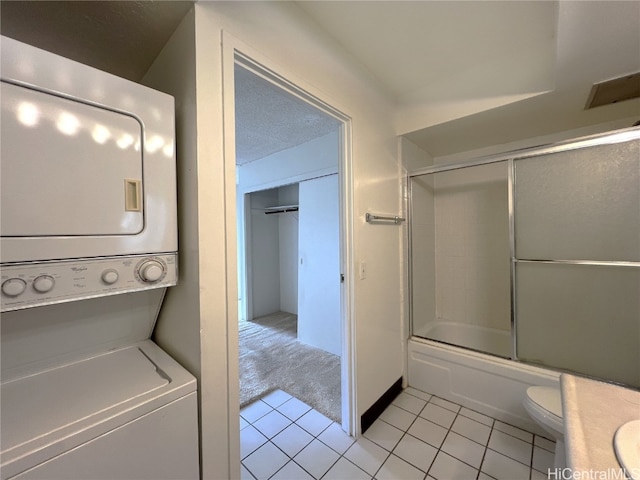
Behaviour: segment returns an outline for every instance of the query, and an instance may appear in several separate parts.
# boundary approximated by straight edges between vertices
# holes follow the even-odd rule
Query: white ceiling
[[[537,94],[552,88],[556,49],[557,3],[545,1],[523,2],[445,2],[388,2],[367,1],[363,2],[299,2],[300,6],[316,20],[371,71],[387,89],[401,107],[402,133],[474,113],[490,105]],[[427,105],[419,119],[405,120],[402,113],[409,108],[414,110]]]
[[[396,126],[398,134],[404,134],[435,157],[633,117],[640,120],[640,100],[636,99],[584,111],[592,84],[640,71],[640,1],[563,1],[424,1],[340,2],[306,1],[297,3],[351,53],[376,77],[397,102]]]
[[[633,117],[640,117],[640,100],[636,99],[584,111],[591,84],[640,70],[640,1],[559,1],[525,2],[459,1],[303,1],[295,3],[360,62],[397,103],[396,130],[437,156]],[[191,5],[192,1],[125,2],[84,1],[80,2],[14,1],[1,0],[1,33],[134,80],[139,80]],[[265,95],[253,95],[253,101],[270,100],[270,107],[255,104],[253,113],[265,113],[263,123],[257,119],[237,136],[238,150],[246,160],[269,152],[273,145],[264,144],[264,153],[259,153],[261,140],[274,137],[258,129],[277,124],[274,103]],[[317,119],[307,118],[310,136],[318,128]],[[276,149],[287,148],[281,141]]]

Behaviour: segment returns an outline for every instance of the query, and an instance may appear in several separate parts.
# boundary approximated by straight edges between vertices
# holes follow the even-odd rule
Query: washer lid
[[[562,419],[563,417],[561,397],[560,389],[549,387],[536,386],[527,388],[527,394],[530,399],[544,409]]]
[[[56,431],[120,404],[166,385],[170,382],[147,357],[138,348],[133,347],[115,352],[111,352],[3,384],[1,392],[2,398],[2,452],[31,439]]]
[[[10,478],[69,450],[164,406],[196,390],[196,379],[152,342],[147,340],[116,350],[97,352],[90,356],[72,363],[30,373],[18,378],[5,381],[0,384],[2,434],[0,438],[0,466],[3,478]]]

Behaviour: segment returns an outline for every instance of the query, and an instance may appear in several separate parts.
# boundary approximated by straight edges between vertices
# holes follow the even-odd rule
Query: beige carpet
[[[248,321],[239,323],[240,375],[240,402],[242,407],[260,398],[273,390],[280,389],[294,396],[338,423],[341,419],[340,357],[302,343],[297,340],[297,320],[296,315],[280,312]]]

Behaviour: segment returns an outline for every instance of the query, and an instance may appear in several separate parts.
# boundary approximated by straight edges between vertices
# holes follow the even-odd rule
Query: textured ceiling
[[[321,112],[314,107],[240,66],[236,64],[235,69],[236,119],[236,164],[242,165],[322,136],[337,129],[339,124],[335,119]]]

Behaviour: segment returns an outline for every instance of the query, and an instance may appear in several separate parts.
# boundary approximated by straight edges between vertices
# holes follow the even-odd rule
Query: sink
[[[617,458],[621,466],[626,470],[626,474],[633,480],[640,480],[640,419],[629,421],[618,428],[614,437],[614,446]]]

